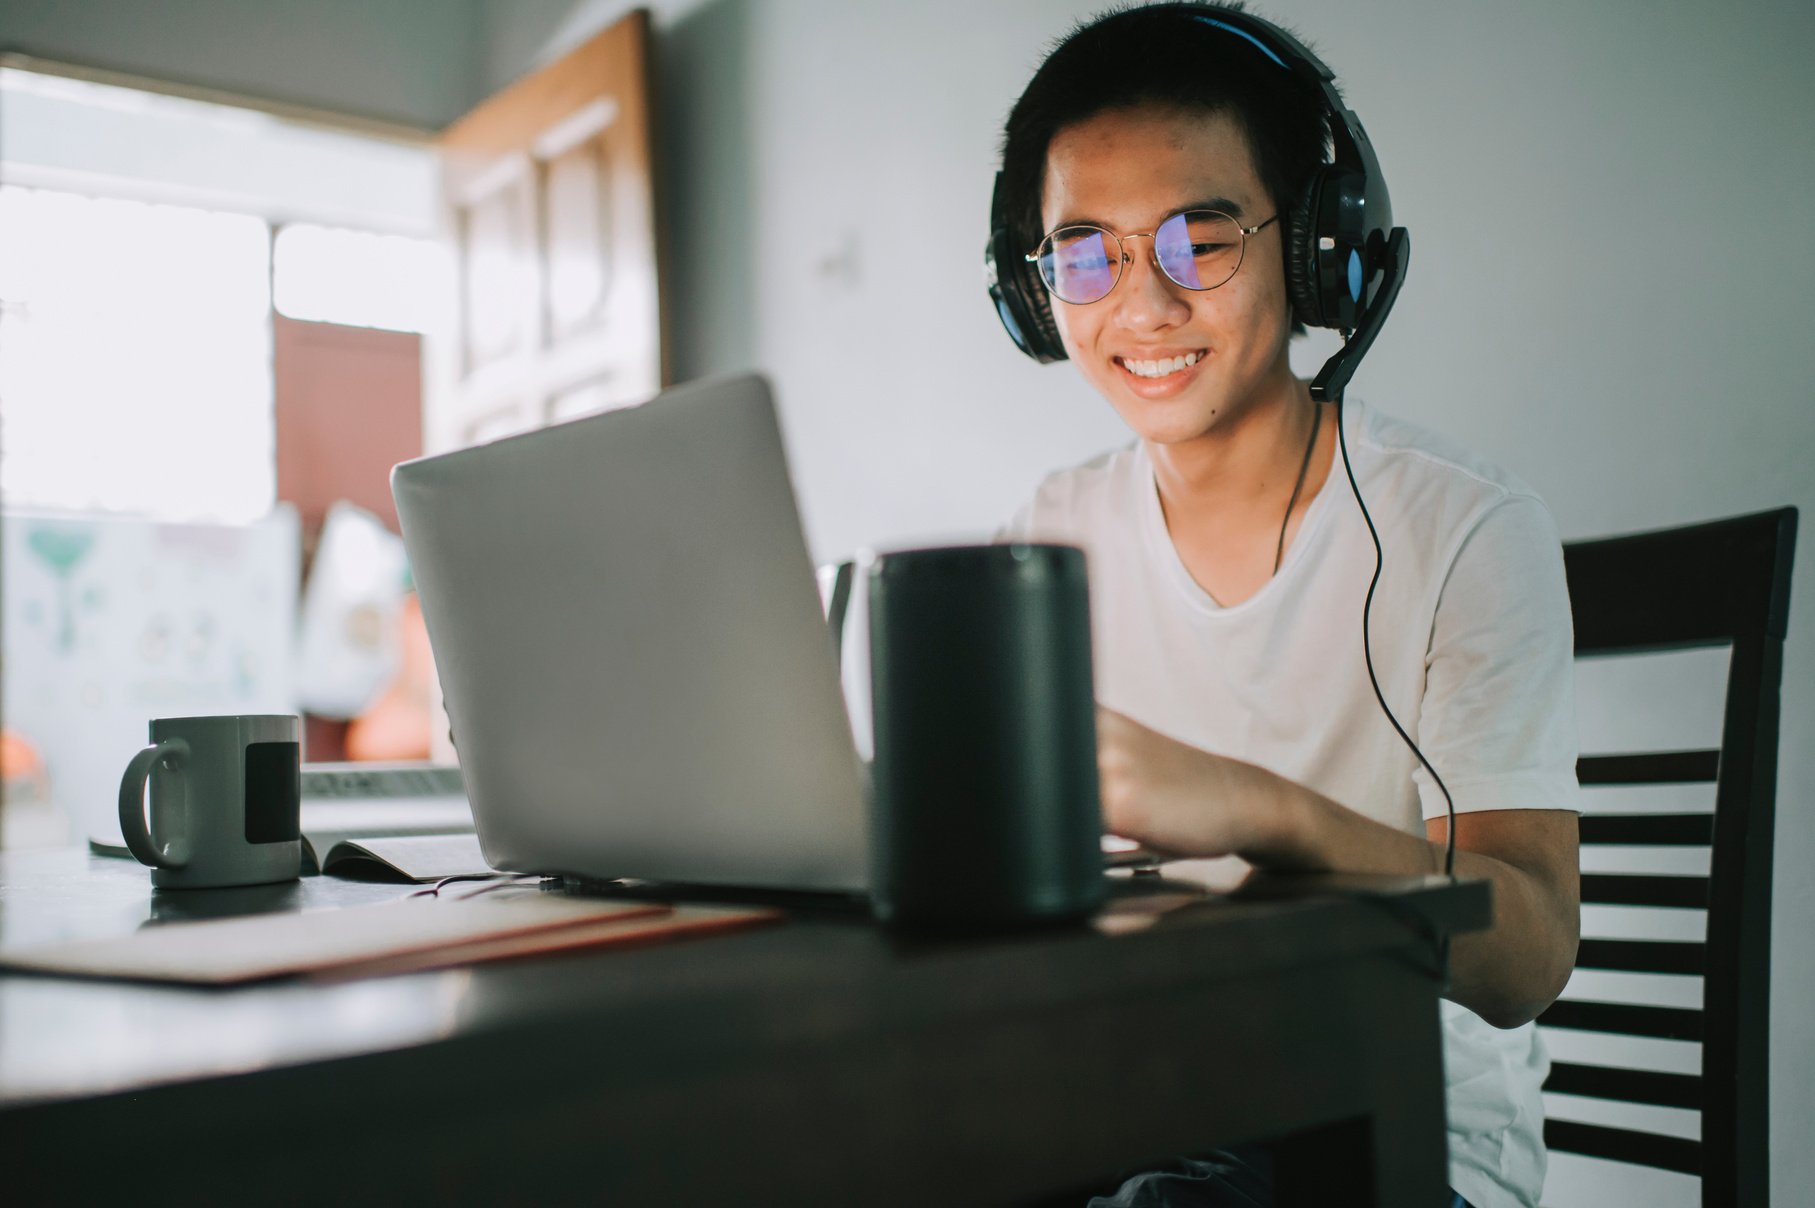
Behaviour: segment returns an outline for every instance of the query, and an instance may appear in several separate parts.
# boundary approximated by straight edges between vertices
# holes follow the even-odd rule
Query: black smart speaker
[[[1105,898],[1086,565],[1081,549],[1045,543],[909,550],[880,556],[870,566],[868,580],[874,733],[872,862],[875,911],[888,924],[937,929],[989,929],[1074,920],[1094,912]]]

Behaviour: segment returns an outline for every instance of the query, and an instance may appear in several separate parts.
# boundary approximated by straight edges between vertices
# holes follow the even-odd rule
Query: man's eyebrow
[[[1185,210],[1215,210],[1237,219],[1244,217],[1245,212],[1242,206],[1232,199],[1224,197],[1210,197],[1193,202],[1180,208],[1176,213]]]
[[[1213,196],[1191,201],[1169,210],[1166,217],[1189,211],[1202,210],[1216,210],[1240,221],[1245,215],[1244,208],[1237,202],[1227,197]],[[1088,216],[1069,216],[1060,220],[1050,229],[1055,230],[1073,226],[1090,226],[1112,231],[1117,230],[1106,221]]]

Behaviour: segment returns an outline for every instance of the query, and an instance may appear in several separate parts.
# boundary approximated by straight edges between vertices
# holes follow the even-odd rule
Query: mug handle
[[[153,841],[147,827],[144,794],[146,781],[154,766],[165,761],[170,770],[180,772],[187,760],[190,750],[188,743],[180,738],[169,738],[139,751],[130,761],[122,779],[119,798],[119,818],[123,836],[130,851],[142,863],[156,868],[179,869],[189,863],[189,842],[186,834],[176,835],[160,849]],[[180,797],[176,811],[185,825],[188,817],[187,786],[180,774],[176,780]],[[154,795],[151,809],[156,812],[158,798]]]

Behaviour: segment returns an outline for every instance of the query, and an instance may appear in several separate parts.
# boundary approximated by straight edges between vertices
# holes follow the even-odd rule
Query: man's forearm
[[[1497,1026],[1511,1027],[1531,1019],[1558,995],[1573,965],[1579,928],[1573,865],[1566,884],[1548,861],[1513,844],[1512,850],[1488,854],[1462,846],[1470,833],[1460,818],[1455,875],[1491,881],[1495,919],[1490,929],[1458,936],[1451,947],[1451,986],[1447,995]],[[1250,803],[1251,834],[1237,852],[1257,867],[1284,870],[1422,874],[1442,870],[1443,844],[1375,822],[1311,790],[1252,765],[1238,764],[1233,771],[1240,795]],[[1562,815],[1573,827],[1574,815]]]

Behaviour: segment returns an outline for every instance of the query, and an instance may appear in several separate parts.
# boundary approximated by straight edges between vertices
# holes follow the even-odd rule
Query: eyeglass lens
[[[1152,235],[1155,259],[1166,276],[1184,288],[1203,291],[1222,285],[1232,277],[1242,262],[1244,235],[1236,220],[1217,211],[1189,211],[1167,218]],[[1121,243],[1114,234],[1091,226],[1073,226],[1054,231],[1043,240],[1035,256],[1040,275],[1052,294],[1071,304],[1086,304],[1106,297],[1119,279],[1124,262]]]

